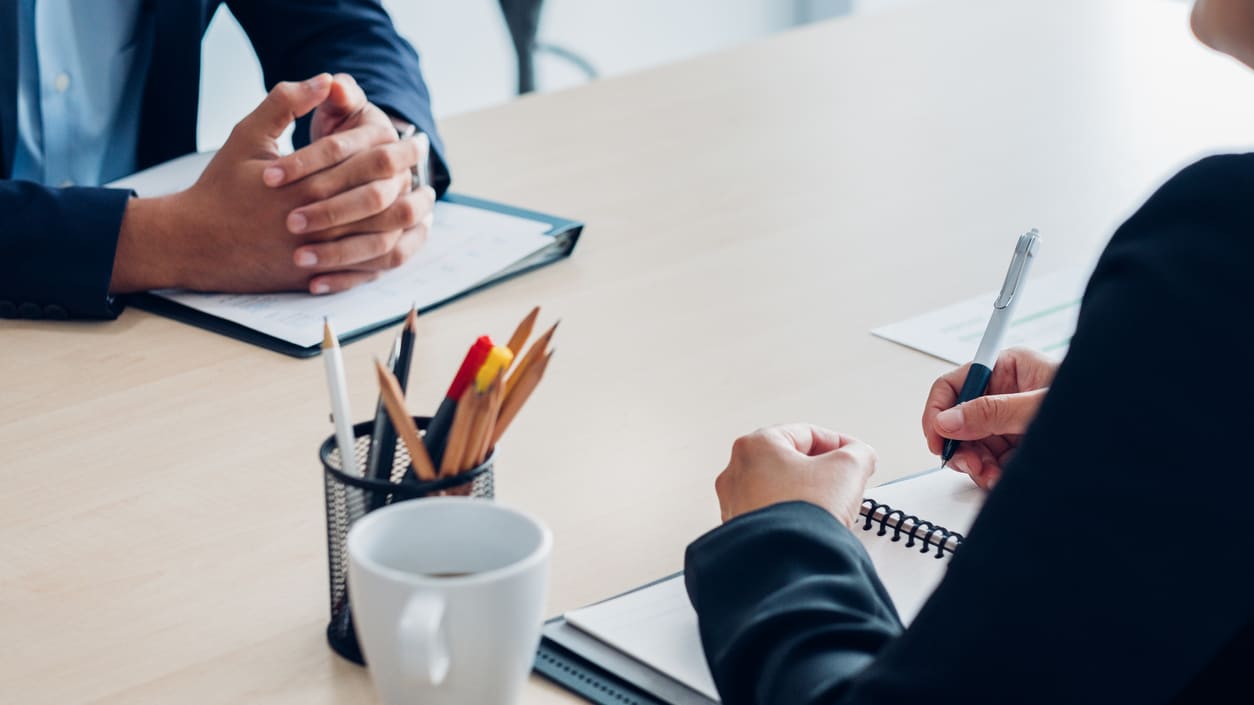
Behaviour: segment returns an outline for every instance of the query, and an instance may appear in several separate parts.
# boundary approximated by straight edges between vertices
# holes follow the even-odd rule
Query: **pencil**
[[[506,381],[504,392],[504,397],[507,401],[513,394],[514,389],[522,378],[526,374],[529,367],[533,365],[546,354],[548,346],[560,322],[560,320],[534,342],[522,360],[514,369]]]
[[[393,425],[410,453],[411,462],[419,479],[423,481],[432,481],[436,479],[435,468],[415,425],[405,405],[404,397],[394,376],[377,358],[375,363],[382,395]]]
[[[489,421],[487,411],[490,401],[490,396],[495,388],[499,386],[499,382],[494,380],[487,391],[475,393],[472,408],[473,413],[467,442],[460,459],[458,472],[464,472],[475,467],[479,449],[487,432]]]
[[[366,477],[384,482],[390,482],[394,462],[396,437],[389,420],[383,398],[381,394],[378,398],[370,437],[371,441],[367,458]],[[400,354],[401,338],[399,335],[394,341],[388,359],[388,367],[394,369]],[[377,493],[370,498],[370,507],[375,510],[383,505],[385,498]]]
[[[341,460],[341,470],[351,476],[360,476],[355,451],[355,437],[352,427],[341,350],[328,319],[324,319],[324,338],[322,347],[331,402],[334,427]]]
[[[489,447],[494,447],[508,428],[540,382],[555,351],[549,353],[538,363],[530,368],[524,378],[518,382],[513,394],[508,395],[503,402],[496,420],[493,435]]]
[[[476,393],[471,385],[467,385],[458,403],[439,470],[442,477],[456,475],[461,470],[460,463],[467,444],[473,412],[473,398]]]
[[[507,346],[516,359],[523,349],[532,332],[540,311],[540,307],[536,306],[532,310],[520,323],[509,340]]]
[[[486,461],[488,454],[494,445],[494,441],[498,415],[501,409],[503,401],[503,386],[499,378],[492,386],[488,393],[488,401],[485,412],[486,419],[485,428],[474,461],[474,466],[478,466]]]
[[[376,421],[372,435],[372,442],[367,471],[372,479],[390,482],[392,473],[397,441],[396,433],[392,424],[388,422],[386,409],[381,396],[376,411]],[[406,321],[397,337],[393,353],[390,357],[386,368],[392,370],[402,393],[406,393],[416,332],[417,318],[416,306],[412,306]],[[376,509],[382,506],[385,497],[380,493],[376,493],[371,496],[371,508]]]
[[[406,393],[409,378],[417,323],[417,312],[416,305],[412,306],[400,335],[401,346],[395,366],[391,368],[397,379],[400,390]]]
[[[442,459],[449,430],[454,418],[458,401],[467,386],[473,386],[474,379],[494,346],[489,336],[480,336],[468,351],[459,368],[448,391],[439,406],[430,423],[424,440],[435,462],[443,466]]]

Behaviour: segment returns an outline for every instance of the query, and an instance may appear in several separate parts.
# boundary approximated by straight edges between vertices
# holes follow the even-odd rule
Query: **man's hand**
[[[435,193],[431,188],[410,192],[412,168],[428,159],[426,138],[399,140],[391,119],[369,101],[351,75],[337,74],[326,102],[316,109],[311,124],[311,144],[268,165],[263,174],[265,185],[277,189],[299,186],[314,196],[314,202],[294,209],[287,215],[286,226],[291,234],[310,234],[323,243],[298,248],[292,255],[295,264],[315,272],[329,273],[311,279],[311,289],[323,286],[338,290],[341,280],[351,281],[361,273],[369,273],[400,266],[424,243],[432,221]]]
[[[293,233],[286,225],[294,210],[335,196],[324,180],[306,179],[278,188],[264,186],[262,172],[279,158],[277,139],[294,120],[331,100],[336,83],[325,73],[302,83],[279,83],[256,110],[239,123],[194,186],[167,197],[131,199],[123,219],[110,289],[113,294],[160,288],[181,288],[239,293],[302,290],[318,294],[340,291],[376,278],[379,271],[401,265],[422,243],[426,232],[422,217],[430,212],[435,194],[429,190],[411,195],[361,222],[316,232]],[[318,262],[309,265],[303,253],[313,250]]]
[[[239,122],[193,187],[167,197],[131,199],[122,222],[110,291],[117,293],[171,287],[230,292],[256,292],[306,289],[310,273],[294,264],[292,252],[305,241],[289,233],[283,223],[290,210],[313,199],[298,189],[270,190],[261,183],[261,172],[278,154],[277,139],[292,122],[325,101],[331,92],[332,76],[324,74],[300,83],[280,82],[253,112]]]
[[[734,442],[730,463],[715,481],[724,521],[775,504],[791,501],[806,501],[825,509],[847,526],[852,527],[857,518],[867,481],[874,472],[877,460],[876,452],[868,445],[848,436],[810,425],[794,424],[761,429]]]
[[[971,476],[979,486],[989,490],[1000,478],[1003,470],[1037,411],[1058,368],[1058,362],[1027,348],[1013,348],[1003,352],[995,364],[986,395],[956,407],[954,406],[970,365],[963,366],[939,378],[933,385],[926,402],[922,422],[929,449],[936,455],[941,454],[945,438],[963,441],[951,460],[950,466]]]

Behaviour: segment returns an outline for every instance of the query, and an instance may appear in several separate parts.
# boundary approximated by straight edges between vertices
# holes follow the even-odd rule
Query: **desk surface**
[[[1015,235],[1035,225],[1046,238],[1037,273],[1092,260],[1115,225],[1164,178],[1200,153],[1248,146],[1254,121],[1254,81],[1232,63],[1193,46],[1183,5],[1129,0],[946,0],[896,12],[818,25],[718,55],[449,120],[445,127],[459,190],[586,220],[587,234],[575,258],[423,318],[416,348],[413,406],[433,404],[471,338],[485,331],[504,336],[532,304],[564,320],[549,377],[500,450],[498,498],[544,517],[556,534],[549,613],[558,613],[679,569],[685,544],[719,520],[712,485],[735,436],[763,424],[804,419],[856,434],[881,450],[881,481],[930,466],[917,424],[924,392],[946,364],[870,336],[870,329],[997,286]],[[287,703],[311,705],[375,702],[365,672],[334,657],[322,641],[327,601],[322,494],[315,447],[330,432],[321,364],[289,359],[130,309],[116,323],[0,323],[0,480],[0,703]],[[354,409],[373,408],[372,356],[384,356],[393,336],[383,333],[345,349]],[[570,702],[569,696],[534,680],[524,703]]]

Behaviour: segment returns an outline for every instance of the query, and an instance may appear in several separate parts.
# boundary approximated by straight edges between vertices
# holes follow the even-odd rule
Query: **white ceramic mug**
[[[404,501],[376,511],[359,520],[348,533],[350,603],[357,635],[379,696],[385,705],[507,705],[514,703],[535,659],[547,596],[551,532],[531,516],[484,499],[448,497]]]

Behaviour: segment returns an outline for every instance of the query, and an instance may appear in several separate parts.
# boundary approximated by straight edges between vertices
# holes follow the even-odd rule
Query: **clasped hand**
[[[124,217],[111,289],[116,293],[156,288],[178,288],[239,293],[302,290],[318,294],[338,292],[377,278],[381,272],[400,266],[422,246],[431,227],[435,193],[428,187],[411,192],[411,168],[427,159],[426,135],[401,141],[390,118],[368,100],[351,76],[323,74],[300,83],[280,82],[253,112],[239,122],[193,187],[168,197],[132,200]],[[292,122],[312,111],[309,145],[285,157],[279,154],[277,140]]]

